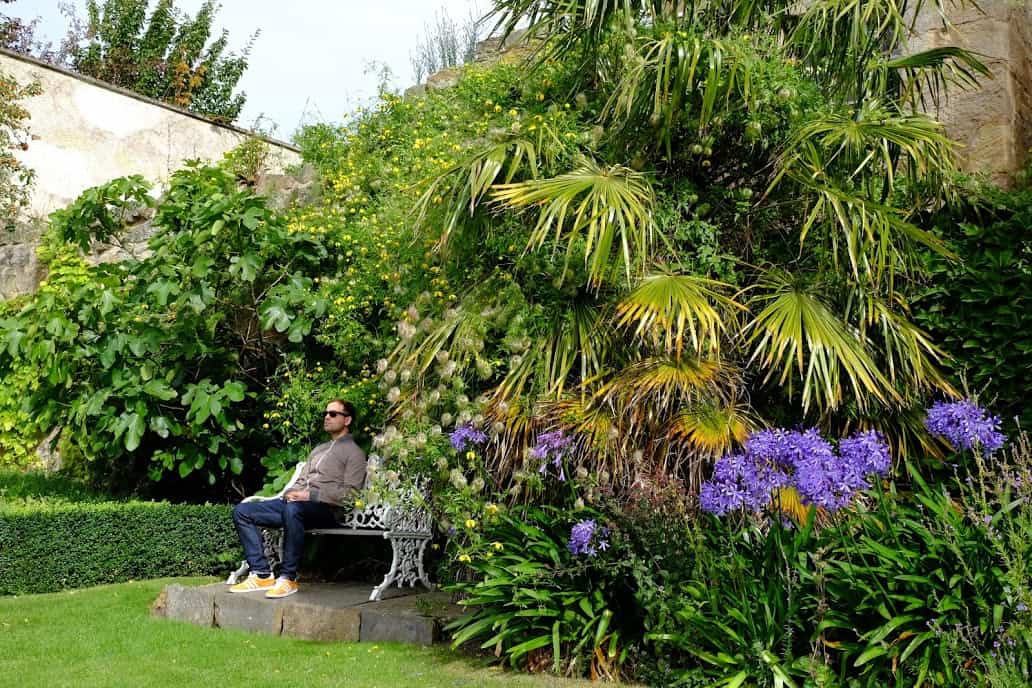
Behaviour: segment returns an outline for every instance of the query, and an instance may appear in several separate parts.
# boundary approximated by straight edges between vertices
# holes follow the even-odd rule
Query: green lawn
[[[206,579],[177,579],[136,582],[40,595],[0,598],[0,673],[6,686],[90,688],[131,687],[225,687],[260,688],[281,686],[293,688],[346,687],[350,688],[411,686],[443,688],[521,686],[533,688],[585,685],[589,682],[504,672],[479,664],[442,648],[422,648],[398,644],[322,643],[245,633],[233,630],[202,628],[179,622],[149,618],[149,605],[167,582],[202,583]]]

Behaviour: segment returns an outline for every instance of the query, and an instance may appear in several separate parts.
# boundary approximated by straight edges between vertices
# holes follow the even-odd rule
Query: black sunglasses
[[[335,417],[341,416],[350,417],[350,414],[344,412],[332,411],[324,411],[322,416],[328,416],[332,418],[337,418]]]

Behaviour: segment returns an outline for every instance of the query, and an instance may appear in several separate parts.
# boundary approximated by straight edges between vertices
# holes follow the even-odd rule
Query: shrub
[[[878,495],[874,505],[822,534],[829,549],[817,564],[817,574],[825,582],[829,611],[821,627],[828,644],[843,650],[843,665],[871,686],[964,685],[964,670],[958,667],[943,634],[963,627],[976,635],[979,648],[991,646],[1004,618],[1004,578],[986,524],[973,522],[943,486],[931,486],[915,475],[915,493],[907,498],[897,494],[893,485],[888,492]]]
[[[945,362],[958,382],[966,382],[971,390],[991,401],[1008,427],[1016,416],[1024,428],[1032,427],[1032,407],[1027,402],[1027,372],[1032,366],[1032,251],[1032,185],[1027,178],[1014,191],[1005,191],[992,187],[982,187],[967,196],[973,200],[946,208],[929,222],[948,243],[960,260],[929,256],[932,279],[915,307],[915,319],[952,358]]]
[[[192,505],[146,502],[61,503],[44,500],[26,500],[16,503],[0,504],[0,594],[30,594],[145,578],[211,574],[226,568],[226,563],[241,558],[228,506]]]
[[[8,501],[46,498],[51,501],[85,502],[104,501],[105,497],[78,481],[62,475],[49,474],[37,471],[24,471],[8,469],[0,469],[0,501]]]
[[[493,541],[480,556],[459,555],[474,572],[475,583],[460,583],[452,587],[467,596],[459,603],[473,610],[449,625],[455,645],[475,639],[514,666],[527,666],[533,670],[549,669],[571,675],[581,675],[589,668],[592,677],[616,677],[626,654],[618,617],[614,619],[612,580],[603,570],[611,563],[600,554],[607,545],[608,530],[589,517],[594,513],[583,510],[575,518],[551,508],[529,507],[517,513],[502,514],[484,538]]]

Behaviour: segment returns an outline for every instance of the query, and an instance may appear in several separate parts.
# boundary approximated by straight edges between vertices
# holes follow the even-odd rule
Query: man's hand
[[[295,490],[285,493],[285,500],[289,502],[294,501],[310,501],[310,494],[308,490]]]

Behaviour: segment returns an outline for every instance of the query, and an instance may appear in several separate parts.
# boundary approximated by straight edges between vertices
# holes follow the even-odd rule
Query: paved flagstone
[[[303,583],[300,591],[289,597],[276,600],[265,599],[262,592],[238,594],[229,593],[226,584],[216,583],[197,587],[187,587],[177,584],[167,585],[152,606],[152,615],[192,623],[196,625],[229,628],[323,641],[404,642],[429,645],[439,637],[442,623],[460,614],[462,609],[451,603],[449,594],[440,592],[412,592],[395,589],[386,590],[383,601],[369,602],[369,584],[347,583]]]

